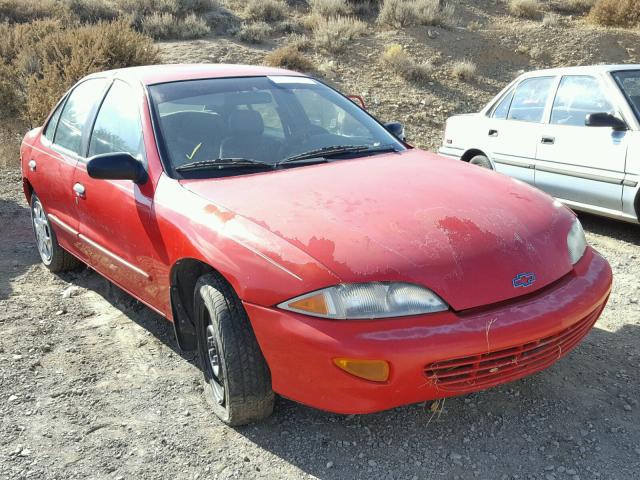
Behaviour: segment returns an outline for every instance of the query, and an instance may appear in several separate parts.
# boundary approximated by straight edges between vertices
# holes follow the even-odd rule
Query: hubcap
[[[211,384],[214,396],[218,404],[223,405],[224,401],[224,394],[223,373],[218,350],[215,332],[213,325],[209,324],[206,329],[207,349],[207,353],[212,375],[212,379]]]
[[[52,247],[52,241],[50,227],[45,213],[39,200],[36,200],[33,205],[32,214],[34,229],[39,253],[42,259],[45,263],[49,263],[51,261],[53,248]]]

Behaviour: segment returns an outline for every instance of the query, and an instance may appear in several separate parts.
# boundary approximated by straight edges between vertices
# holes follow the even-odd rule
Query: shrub
[[[347,15],[351,12],[351,8],[346,0],[309,0],[309,3],[313,12],[325,16],[332,16]]]
[[[378,16],[377,22],[398,28],[417,24],[424,25],[443,26],[452,23],[454,14],[453,6],[449,4],[443,4],[438,0],[384,0]]]
[[[522,18],[532,19],[537,17],[540,13],[540,5],[538,0],[509,0],[508,6],[509,14]]]
[[[156,39],[167,39],[172,38],[189,39],[201,37],[209,33],[210,29],[204,20],[198,17],[194,14],[190,14],[183,18],[179,18],[170,13],[154,13],[143,18],[141,22],[141,28],[144,33]]]
[[[555,11],[560,13],[569,14],[584,14],[589,12],[594,5],[597,0],[557,0],[550,3],[550,8]]]
[[[287,6],[282,0],[249,0],[245,10],[246,15],[251,19],[257,21],[272,22],[284,19],[287,15]]]
[[[265,22],[254,22],[256,23],[247,24],[243,25],[238,33],[238,37],[243,41],[251,43],[261,43],[265,41],[272,34],[273,30],[271,26]]]
[[[264,59],[264,63],[269,66],[285,68],[302,72],[311,72],[315,70],[315,66],[314,63],[292,45],[286,45],[275,50],[268,54]]]
[[[452,65],[452,69],[451,71],[454,78],[465,81],[470,81],[474,79],[476,75],[477,69],[476,65],[470,60],[460,60],[462,61],[457,61]]]
[[[61,18],[68,15],[68,10],[64,4],[56,0],[0,0],[0,21],[7,21],[11,23],[26,23],[41,19],[54,18]]]
[[[287,42],[286,40],[287,45],[291,46],[296,49],[300,51],[308,50],[311,46],[311,41],[306,35],[294,33],[288,37]]]
[[[349,17],[338,16],[319,20],[315,26],[313,32],[315,45],[332,53],[338,53],[344,50],[350,41],[362,35],[366,30],[366,24],[359,20]]]
[[[590,13],[590,20],[597,24],[605,26],[628,27],[640,26],[640,0],[597,0]]]
[[[431,79],[436,67],[429,61],[420,63],[414,61],[399,44],[395,44],[388,47],[382,55],[382,62],[397,74],[410,81],[421,82]]]
[[[100,0],[65,0],[69,10],[81,23],[95,23],[99,21],[112,21],[118,18],[122,14],[114,4]]]
[[[544,15],[542,22],[543,26],[548,27],[554,27],[560,25],[561,21],[559,15],[552,13],[548,13]]]
[[[77,80],[90,73],[114,68],[157,63],[159,58],[157,49],[149,38],[133,30],[125,20],[108,23],[64,28],[64,24],[48,20],[12,26],[3,26],[0,32],[6,41],[0,48],[2,67],[0,71],[0,99],[10,99],[11,103],[5,106],[9,112],[19,112],[33,124],[41,124],[53,105]],[[8,78],[12,81],[7,85]]]

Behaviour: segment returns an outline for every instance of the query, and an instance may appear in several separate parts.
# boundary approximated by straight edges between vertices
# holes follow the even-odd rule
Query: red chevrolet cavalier
[[[179,347],[198,350],[211,407],[224,422],[237,425],[263,418],[273,410],[274,393],[333,413],[368,413],[414,402],[467,393],[511,381],[546,368],[581,342],[603,310],[613,280],[609,264],[587,244],[580,223],[570,211],[541,192],[504,176],[435,156],[406,145],[400,124],[381,124],[352,101],[317,80],[290,71],[246,66],[167,65],[125,69],[90,75],[74,86],[59,102],[44,125],[26,134],[21,150],[24,191],[30,203],[38,249],[44,265],[56,273],[83,262],[174,323]]]

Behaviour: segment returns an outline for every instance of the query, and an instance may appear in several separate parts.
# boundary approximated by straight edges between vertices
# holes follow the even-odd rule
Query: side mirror
[[[360,106],[363,110],[366,110],[366,106],[363,97],[359,95],[347,95],[347,99],[348,98],[353,102]]]
[[[601,112],[599,113],[594,113],[586,115],[585,124],[586,126],[595,127],[608,127],[612,128],[617,131],[621,131],[629,129],[624,121],[617,117],[609,113]]]
[[[147,179],[147,174],[140,162],[128,153],[119,152],[115,153],[100,154],[90,158],[87,164],[87,171],[90,177],[98,179],[125,180],[130,180],[136,183],[142,183]]]
[[[406,140],[404,125],[398,122],[390,122],[384,124],[384,127],[394,136],[400,141],[405,142]]]

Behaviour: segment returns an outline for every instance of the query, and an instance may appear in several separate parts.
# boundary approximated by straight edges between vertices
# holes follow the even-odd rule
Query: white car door
[[[485,144],[490,157],[493,162],[495,170],[533,185],[535,181],[534,172],[537,144],[542,132],[542,123],[550,94],[556,78],[552,76],[525,78],[503,96],[491,113],[486,134],[487,138]]]
[[[586,115],[594,113],[610,113],[618,116],[619,114],[600,79],[589,75],[568,75],[562,77],[554,99],[548,124],[544,126],[538,141],[535,181],[537,187],[564,201],[571,206],[579,207],[582,205],[618,211],[622,209],[622,186],[625,175],[625,165],[628,143],[628,131],[617,131],[610,127],[593,127],[585,126]]]

